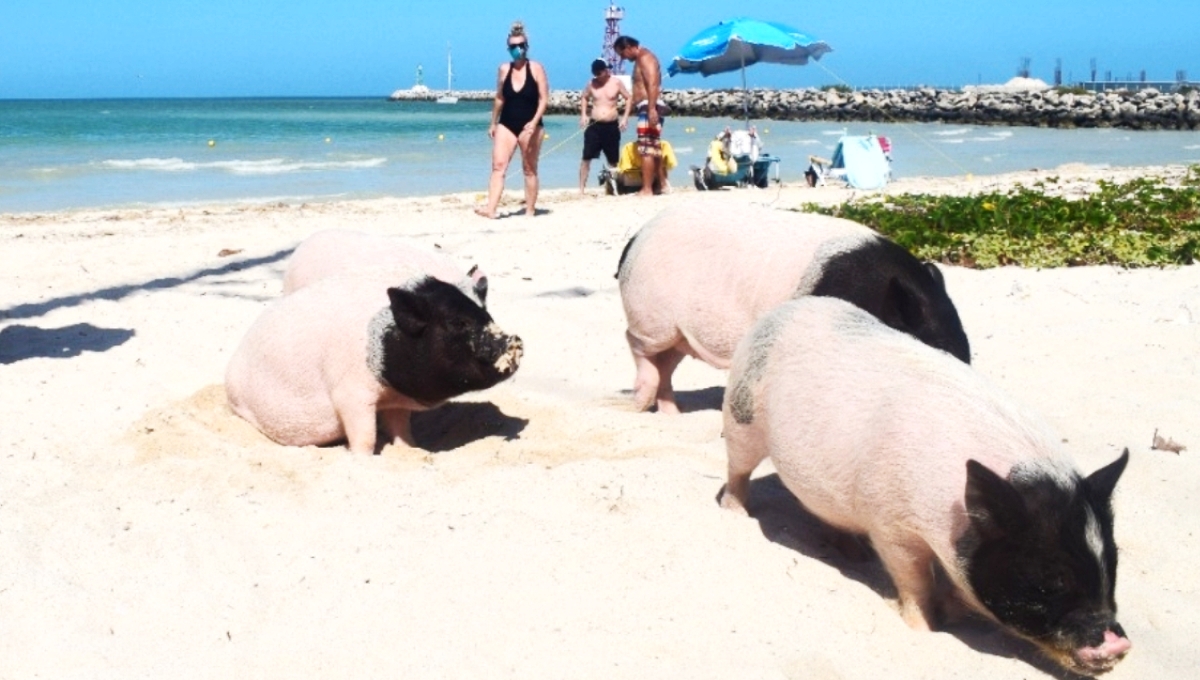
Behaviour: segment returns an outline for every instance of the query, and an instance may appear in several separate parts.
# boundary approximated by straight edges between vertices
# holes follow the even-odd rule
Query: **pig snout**
[[[523,355],[523,343],[520,337],[513,335],[505,335],[495,324],[491,324],[485,328],[478,349],[478,355],[481,360],[492,365],[501,376],[508,376],[516,371]]]
[[[1095,675],[1109,671],[1131,650],[1131,643],[1120,626],[1114,623],[1111,627],[1104,630],[1102,640],[1098,645],[1076,649],[1071,654],[1071,662],[1070,667],[1077,672],[1089,675]]]
[[[1031,638],[1049,656],[1074,673],[1091,676],[1099,675],[1110,671],[1128,654],[1132,645],[1121,626],[1111,618],[1095,620],[1086,625],[1077,620],[1073,622],[1069,616],[1058,632],[1046,638]]]

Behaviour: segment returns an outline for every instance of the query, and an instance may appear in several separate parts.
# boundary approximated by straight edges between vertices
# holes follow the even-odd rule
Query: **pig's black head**
[[[388,293],[393,324],[386,326],[381,337],[380,377],[400,393],[424,403],[435,404],[466,392],[488,388],[512,375],[517,369],[523,350],[520,338],[503,334],[486,311],[455,286],[432,278],[426,278],[412,288],[389,288]]]
[[[947,352],[966,363],[970,363],[970,350],[968,340],[954,305],[949,296],[940,270],[931,263],[923,264],[901,246],[881,236],[868,241],[848,251],[839,253],[823,264],[821,275],[810,294],[843,299],[871,313],[888,326],[909,334],[926,344]]]
[[[1092,675],[1105,672],[1122,659],[1130,644],[1116,619],[1115,590],[1118,552],[1113,539],[1112,492],[1129,458],[1127,449],[1116,461],[1086,477],[1038,467],[1015,469],[1008,481],[975,461],[968,461],[965,503],[971,527],[957,546],[971,587],[978,600],[1004,625],[1037,644],[1051,657],[1074,672]]]

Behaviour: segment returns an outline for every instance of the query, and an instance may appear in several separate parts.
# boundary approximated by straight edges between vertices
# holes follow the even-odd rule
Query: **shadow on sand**
[[[498,407],[489,402],[450,402],[432,410],[414,413],[411,418],[412,433],[418,447],[432,453],[441,453],[461,447],[477,440],[495,436],[501,437],[506,441],[516,440],[528,423],[528,419],[518,418],[504,414]]]
[[[865,539],[859,539],[831,527],[806,510],[783,484],[777,473],[751,480],[748,509],[768,540],[835,568],[843,575],[867,586],[884,598],[894,599],[898,596],[888,574]],[[1085,677],[1066,670],[1042,654],[1034,644],[1010,634],[994,623],[973,615],[944,628],[947,632],[975,651],[1004,658],[1015,658],[1052,677],[1062,680],[1079,680]],[[944,582],[945,575],[938,575]]]
[[[45,328],[16,324],[0,329],[0,365],[9,364],[32,358],[70,358],[79,356],[84,352],[102,352],[123,344],[135,335],[135,330],[120,328],[100,328],[87,323],[80,323],[59,328]]]
[[[676,402],[682,413],[689,413],[694,411],[707,410],[721,411],[724,398],[725,390],[724,386],[715,386],[696,390],[684,390],[675,392]]]
[[[77,306],[95,300],[104,300],[117,301],[137,292],[167,289],[187,284],[210,277],[216,277],[256,267],[275,263],[284,259],[294,251],[292,247],[265,256],[234,261],[219,267],[201,269],[187,275],[154,279],[142,283],[113,286],[85,293],[64,296],[36,303],[19,304],[7,309],[0,309],[0,319],[23,319],[39,317],[57,309]]]
[[[682,413],[689,413],[695,411],[708,410],[721,411],[723,403],[725,389],[722,385],[694,390],[675,390],[676,403]],[[632,389],[625,388],[618,391],[619,397],[614,401],[632,404],[634,393]],[[650,412],[657,412],[657,406],[652,406]]]

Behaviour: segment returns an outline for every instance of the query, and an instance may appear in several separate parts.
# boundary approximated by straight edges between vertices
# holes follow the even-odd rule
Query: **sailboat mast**
[[[437,97],[435,101],[440,104],[457,104],[458,98],[453,93],[453,76],[451,46],[449,42],[447,44],[447,88],[444,94]]]

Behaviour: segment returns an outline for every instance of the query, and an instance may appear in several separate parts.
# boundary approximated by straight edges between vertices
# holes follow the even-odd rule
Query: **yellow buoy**
[[[550,139],[550,137],[549,133],[544,133],[543,139],[546,140]]]
[[[215,140],[210,140],[212,139],[208,140],[207,145],[210,147],[214,147],[215,145]]]
[[[325,143],[331,143],[331,138],[327,137],[324,139]]]
[[[438,136],[438,140],[441,141],[445,140],[444,139],[444,134],[439,134]]]

